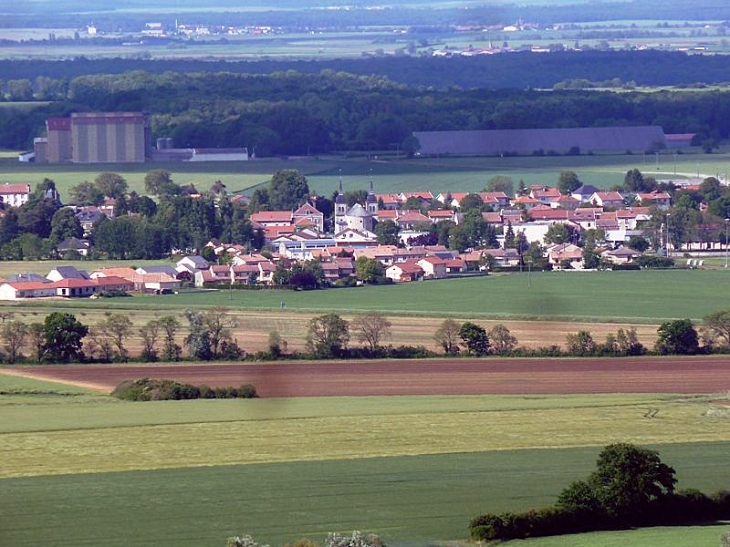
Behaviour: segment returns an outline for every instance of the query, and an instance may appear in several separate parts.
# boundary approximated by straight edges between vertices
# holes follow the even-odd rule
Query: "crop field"
[[[727,283],[730,273],[722,268],[714,270],[687,270],[608,272],[540,272],[493,275],[485,277],[431,281],[409,284],[302,292],[277,290],[241,291],[192,290],[164,296],[146,295],[112,299],[56,299],[0,303],[0,311],[28,323],[42,321],[47,314],[56,311],[72,313],[85,325],[94,325],[108,312],[127,313],[137,328],[162,315],[176,315],[183,326],[180,333],[181,343],[188,323],[182,314],[186,308],[226,307],[239,321],[233,335],[248,353],[266,349],[270,332],[276,331],[288,342],[289,350],[303,350],[309,319],[333,311],[348,320],[365,311],[377,311],[387,316],[392,324],[392,336],[385,343],[419,345],[438,350],[432,336],[446,317],[474,321],[489,329],[498,323],[506,324],[521,345],[532,347],[564,344],[566,333],[589,330],[598,342],[621,328],[636,328],[640,341],[648,347],[654,346],[658,324],[666,320],[689,317],[699,323],[707,314],[730,307],[721,288]],[[18,262],[18,268],[7,273],[34,270],[44,274],[48,271],[47,263],[34,263],[35,269]],[[142,341],[135,331],[128,342],[130,352],[139,353]]]
[[[6,311],[46,313],[49,309],[84,310],[137,310],[141,312],[164,312],[192,307],[224,306],[236,311],[277,310],[283,312],[347,312],[375,311],[395,315],[424,315],[442,317],[473,317],[487,319],[549,319],[608,322],[632,322],[654,324],[670,319],[686,317],[699,320],[710,313],[730,306],[721,289],[730,280],[730,272],[723,270],[679,270],[662,270],[582,272],[529,272],[457,279],[436,280],[404,284],[310,291],[254,290],[192,290],[162,297],[148,295],[99,301],[87,300],[47,300],[15,303],[5,302],[0,307]]]
[[[133,190],[144,193],[143,179],[147,171],[160,168],[169,170],[177,184],[194,184],[199,191],[207,190],[216,179],[227,185],[228,193],[241,192],[268,181],[278,169],[296,169],[307,176],[311,188],[328,197],[338,186],[342,175],[344,190],[368,189],[371,178],[377,193],[429,190],[435,194],[448,191],[478,191],[483,189],[490,178],[496,175],[510,176],[517,183],[521,179],[527,184],[555,185],[562,170],[574,170],[584,182],[606,189],[622,183],[626,172],[634,168],[660,179],[678,179],[713,176],[727,177],[729,159],[727,152],[715,154],[660,154],[658,159],[652,155],[597,155],[542,157],[468,158],[413,158],[397,157],[394,150],[382,155],[368,158],[335,156],[283,159],[259,159],[247,162],[224,163],[176,164],[148,163],[144,164],[72,165],[46,165],[22,164],[11,160],[0,162],[0,182],[27,182],[34,186],[45,178],[52,178],[56,183],[65,200],[70,188],[86,180],[92,181],[100,172],[111,171],[123,175]]]
[[[5,545],[36,546],[42,533],[45,545],[141,546],[146,545],[212,547],[223,545],[226,537],[247,532],[274,546],[303,536],[320,541],[328,531],[360,529],[379,533],[390,546],[411,546],[465,538],[468,519],[483,511],[521,510],[551,504],[562,487],[590,472],[600,445],[617,440],[632,440],[659,449],[664,460],[677,468],[681,487],[694,487],[709,491],[718,488],[717,479],[728,475],[727,451],[730,446],[725,415],[706,415],[713,397],[664,395],[466,396],[323,398],[130,403],[66,385],[54,390],[52,383],[0,374],[0,397],[0,489],[0,535]],[[656,418],[645,418],[646,408],[659,408]],[[701,529],[679,529],[695,538]]]

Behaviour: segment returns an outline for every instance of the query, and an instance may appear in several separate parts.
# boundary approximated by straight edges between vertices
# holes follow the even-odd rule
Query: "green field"
[[[372,178],[376,192],[382,193],[430,189],[435,194],[448,191],[478,191],[483,189],[490,178],[496,175],[511,176],[516,184],[521,178],[527,184],[555,185],[562,170],[574,170],[584,182],[607,189],[622,183],[625,173],[633,167],[661,179],[714,176],[727,176],[730,157],[728,153],[708,154],[660,154],[658,164],[654,156],[630,155],[602,155],[586,156],[479,158],[398,158],[392,150],[387,155],[349,158],[340,156],[261,160],[234,163],[166,164],[53,165],[21,164],[11,160],[0,162],[0,183],[28,182],[33,186],[46,178],[54,179],[65,200],[70,188],[105,171],[117,172],[125,177],[133,190],[144,193],[143,175],[149,170],[159,168],[168,169],[177,184],[194,184],[198,190],[206,191],[216,179],[226,184],[229,193],[242,191],[266,182],[278,169],[297,169],[307,176],[311,189],[328,196],[337,189],[341,174],[345,190],[367,189]]]
[[[283,300],[287,312],[352,312],[372,310],[394,315],[423,314],[431,316],[519,319],[555,319],[612,322],[656,323],[670,319],[686,317],[699,320],[713,311],[730,307],[725,288],[730,280],[730,272],[723,270],[686,270],[602,272],[540,272],[492,275],[485,277],[426,281],[418,283],[303,292],[275,290],[244,291],[210,290],[181,291],[179,295],[159,296],[143,295],[130,298],[96,300],[81,299],[66,301],[50,300],[0,304],[0,309],[44,313],[57,310],[181,310],[186,307],[224,306],[236,310],[279,310]]]
[[[631,547],[655,547],[663,545],[669,545],[676,547],[714,546],[719,544],[719,538],[724,533],[730,532],[730,523],[719,525],[688,527],[658,527],[627,531],[604,532],[534,539],[530,540],[505,542],[504,545],[510,547],[613,547],[621,545],[631,545]]]
[[[553,397],[408,397],[128,403],[78,389],[0,375],[0,391],[16,393],[0,396],[0,478],[0,536],[2,545],[103,546],[220,547],[230,535],[247,533],[274,546],[305,536],[321,542],[327,532],[360,529],[379,533],[390,546],[427,545],[466,538],[469,519],[482,511],[522,510],[550,505],[564,486],[590,472],[601,445],[620,439],[659,448],[663,459],[677,468],[680,488],[719,489],[718,478],[730,476],[727,451],[730,447],[726,418],[701,416],[709,401],[701,397],[622,395]],[[657,418],[648,420],[642,416],[646,407],[661,408]],[[700,529],[677,529],[676,533],[700,537]]]

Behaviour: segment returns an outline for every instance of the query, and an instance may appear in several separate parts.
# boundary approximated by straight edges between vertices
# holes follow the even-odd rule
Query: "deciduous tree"
[[[349,328],[348,322],[336,314],[327,314],[310,319],[309,323],[306,341],[308,351],[312,352],[321,357],[335,357],[339,355],[350,339]]]
[[[29,333],[29,329],[27,325],[21,321],[16,320],[4,322],[0,328],[0,335],[3,340],[6,353],[6,359],[8,363],[15,363],[22,355],[22,350]]]
[[[517,338],[511,334],[510,330],[504,325],[500,323],[496,325],[489,330],[488,335],[493,353],[499,354],[505,354],[513,351],[517,344]]]
[[[160,318],[157,322],[164,336],[164,341],[163,356],[166,360],[175,361],[180,360],[181,348],[176,342],[176,334],[180,327],[180,323],[176,317],[169,315]]]
[[[561,194],[566,195],[570,194],[579,188],[582,184],[576,173],[572,171],[562,171],[559,176],[558,183],[557,187]]]
[[[364,283],[371,283],[376,282],[383,277],[384,273],[383,265],[375,259],[371,259],[364,256],[359,256],[355,263],[356,275],[358,279]]]
[[[708,315],[703,318],[703,323],[704,327],[709,334],[711,339],[714,340],[720,339],[725,346],[730,346],[730,310],[722,310]]]
[[[352,329],[356,331],[356,337],[361,343],[365,343],[371,352],[375,352],[380,346],[382,340],[390,335],[391,322],[382,314],[375,312],[370,312],[357,316],[352,322]]]
[[[231,314],[229,309],[224,307],[216,306],[206,311],[203,320],[208,332],[211,352],[213,357],[220,357],[221,347],[224,342],[230,342],[233,337],[233,330],[239,325],[236,317]]]
[[[158,357],[158,352],[156,348],[156,344],[158,339],[161,327],[159,321],[153,319],[149,321],[142,327],[140,327],[138,331],[142,339],[143,344],[143,348],[141,356],[144,360],[152,362],[157,361]]]
[[[125,341],[132,332],[133,324],[127,315],[117,313],[117,314],[108,313],[104,319],[98,325],[109,339],[115,348],[115,359],[121,362],[126,362],[130,354],[125,347]]]
[[[459,336],[470,355],[483,356],[489,354],[490,343],[488,335],[484,328],[472,322],[464,322],[459,329]]]
[[[121,175],[110,172],[102,172],[95,178],[94,182],[99,191],[105,196],[111,198],[118,198],[126,193],[128,186],[127,182]]]
[[[658,338],[655,345],[655,350],[661,354],[696,354],[699,349],[699,337],[690,319],[682,319],[662,323],[658,330]]]
[[[447,355],[454,355],[459,353],[459,337],[460,325],[452,319],[445,319],[434,334],[434,339]]]
[[[570,355],[579,356],[588,356],[595,355],[598,349],[597,345],[589,331],[582,330],[575,333],[567,334],[566,341],[567,350]]]
[[[268,199],[270,207],[274,210],[293,210],[299,207],[307,200],[310,192],[307,180],[299,171],[293,170],[281,170],[274,174],[270,182],[268,194]]]
[[[44,323],[44,360],[53,363],[66,363],[80,360],[82,356],[81,350],[83,339],[88,333],[88,328],[77,320],[72,313],[53,312],[46,317]]]
[[[651,501],[663,495],[673,493],[676,482],[675,470],[661,461],[657,452],[653,450],[643,449],[627,443],[617,443],[606,447],[599,455],[596,465],[596,470],[590,476],[588,481],[601,505],[608,515],[623,523],[629,524],[640,517]]]

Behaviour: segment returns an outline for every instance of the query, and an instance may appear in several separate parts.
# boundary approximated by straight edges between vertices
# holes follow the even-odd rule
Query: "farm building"
[[[140,112],[103,112],[101,113],[75,113],[67,118],[50,118],[46,121],[47,137],[36,141],[35,160],[39,163],[77,163],[81,164],[96,163],[139,163],[144,162],[148,153],[148,145],[149,131],[146,116]]]

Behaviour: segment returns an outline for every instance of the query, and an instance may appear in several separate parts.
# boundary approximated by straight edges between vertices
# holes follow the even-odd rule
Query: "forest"
[[[726,83],[729,79],[730,55],[705,55],[653,50],[639,51],[591,51],[560,51],[536,54],[527,52],[469,57],[440,58],[432,57],[394,56],[354,59],[290,60],[274,60],[263,58],[250,61],[232,61],[221,59],[150,60],[127,58],[93,59],[82,57],[64,60],[0,60],[0,80],[49,78],[69,81],[79,76],[97,74],[117,74],[141,69],[151,74],[170,72],[182,74],[208,72],[212,73],[269,74],[293,70],[300,73],[317,74],[324,70],[370,76],[376,74],[402,84],[440,89],[520,89],[533,88],[548,89],[567,79],[610,80],[616,78],[642,86],[686,86],[701,83],[707,85]]]
[[[717,90],[691,91],[623,92],[559,89],[544,91],[532,89],[443,89],[405,85],[381,76],[352,74],[326,69],[311,74],[292,70],[267,74],[236,74],[231,72],[155,73],[137,70],[119,74],[82,75],[71,79],[41,76],[31,79],[16,78],[5,82],[7,101],[42,101],[29,110],[27,102],[20,109],[7,102],[0,110],[0,148],[19,150],[31,148],[33,137],[44,135],[45,118],[80,111],[144,111],[150,114],[152,137],[172,137],[176,147],[247,147],[258,156],[315,154],[331,152],[401,149],[412,154],[418,149],[411,136],[412,131],[441,130],[547,128],[657,124],[667,133],[697,133],[697,139],[708,151],[730,135],[730,91]]]

